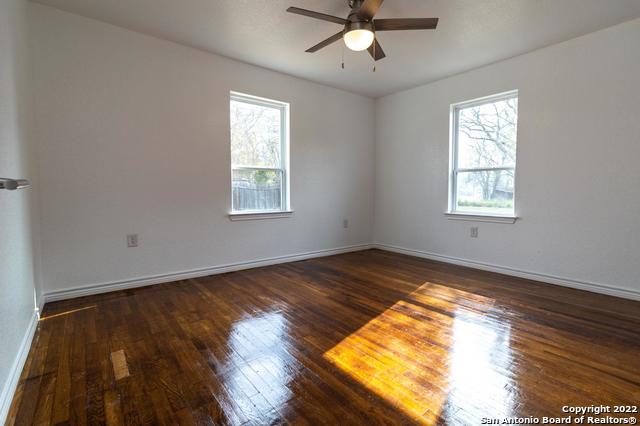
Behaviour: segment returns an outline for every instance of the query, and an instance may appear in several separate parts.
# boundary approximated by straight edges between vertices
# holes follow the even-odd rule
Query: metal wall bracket
[[[14,190],[26,188],[30,186],[30,182],[25,179],[18,179],[0,178],[0,189]]]

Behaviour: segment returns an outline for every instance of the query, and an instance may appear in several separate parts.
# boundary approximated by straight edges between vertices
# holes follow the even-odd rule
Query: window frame
[[[457,103],[450,105],[450,143],[448,203],[448,207],[446,214],[451,219],[476,219],[482,221],[487,221],[487,219],[496,218],[495,222],[514,223],[517,218],[516,213],[516,202],[517,166],[518,128],[516,128],[516,160],[514,166],[464,168],[458,168],[458,148],[459,144],[458,137],[459,116],[460,110],[514,98],[519,99],[519,93],[517,89]],[[457,204],[458,196],[457,192],[458,174],[467,172],[498,171],[504,170],[513,170],[514,191],[513,202],[513,209],[507,214],[491,213],[469,210],[457,210]],[[518,104],[518,120],[519,118],[519,102]]]
[[[264,98],[234,91],[230,91],[228,107],[230,112],[231,102],[234,101],[278,110],[280,114],[280,167],[274,167],[247,165],[234,165],[231,155],[231,118],[229,115],[229,131],[230,167],[231,183],[230,187],[231,191],[230,195],[231,207],[229,215],[232,220],[261,219],[272,217],[287,217],[291,213],[290,200],[289,152],[289,137],[290,133],[289,126],[290,104],[286,102]],[[234,210],[233,197],[233,173],[237,170],[252,170],[257,171],[261,170],[276,171],[280,173],[281,181],[281,198],[280,209],[270,210]]]

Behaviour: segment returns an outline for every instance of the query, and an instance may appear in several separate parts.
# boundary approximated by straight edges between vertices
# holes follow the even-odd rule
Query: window
[[[514,203],[516,159],[518,95],[515,91],[490,97],[458,104],[452,106],[452,130],[451,151],[449,213],[494,216],[514,216]]]
[[[289,109],[288,104],[284,103],[231,92],[230,103],[230,125],[232,184],[232,213],[263,213],[288,211],[289,207],[288,186],[288,123]]]

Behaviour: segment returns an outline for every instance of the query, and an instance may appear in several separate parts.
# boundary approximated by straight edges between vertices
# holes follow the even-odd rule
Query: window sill
[[[252,212],[233,212],[228,214],[229,219],[232,221],[261,220],[268,219],[284,218],[291,217],[295,213],[291,210],[287,210],[285,211],[274,211]]]
[[[469,213],[455,212],[446,212],[445,215],[450,220],[474,221],[479,222],[485,222],[498,223],[511,224],[515,223],[518,218],[517,216],[503,215],[490,215]]]

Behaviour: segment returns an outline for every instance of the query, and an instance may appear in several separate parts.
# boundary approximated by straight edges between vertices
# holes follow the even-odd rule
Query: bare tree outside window
[[[512,215],[514,211],[514,201],[517,131],[518,103],[517,94],[512,93],[467,104],[461,104],[454,107],[454,139],[452,148],[454,153],[452,172],[452,211]]]
[[[280,163],[280,110],[246,103],[240,101],[232,100],[230,105],[231,119],[231,152],[233,164],[239,166],[248,165],[257,166],[278,167]]]

